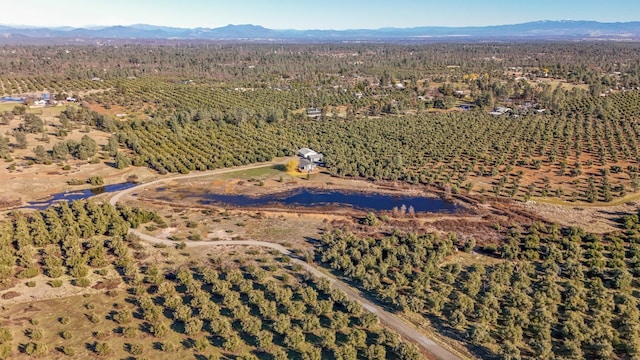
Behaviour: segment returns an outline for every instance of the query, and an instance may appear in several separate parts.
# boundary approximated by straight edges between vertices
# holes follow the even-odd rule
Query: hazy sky
[[[518,23],[539,20],[595,20],[605,22],[630,21],[640,20],[640,0],[503,0],[398,0],[21,0],[12,2],[16,8],[0,11],[0,24],[46,26],[127,25],[139,23],[181,27],[218,27],[230,24],[254,24],[276,29],[341,29],[430,26],[475,26]]]

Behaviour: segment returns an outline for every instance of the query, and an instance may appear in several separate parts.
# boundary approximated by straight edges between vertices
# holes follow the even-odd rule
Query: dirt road
[[[228,173],[259,168],[269,166],[286,164],[286,163],[293,158],[279,158],[272,161],[235,167],[218,169],[173,176],[165,177],[135,186],[116,193],[108,200],[111,205],[115,205],[122,197],[130,195],[132,193],[154,185],[158,185],[165,182],[175,180],[180,180],[196,178]]]
[[[396,316],[377,305],[364,298],[359,292],[338,279],[320,270],[314,266],[298,258],[294,257],[290,251],[281,245],[268,242],[252,240],[222,240],[220,241],[199,241],[183,242],[188,247],[208,247],[237,245],[244,246],[254,246],[265,247],[276,250],[285,255],[292,256],[291,262],[299,264],[307,271],[320,278],[325,278],[329,280],[333,286],[345,292],[351,299],[361,303],[364,309],[377,315],[382,322],[400,334],[405,338],[411,340],[430,353],[443,360],[458,360],[460,358],[448,350],[442,347]],[[171,240],[156,238],[133,229],[129,231],[136,235],[146,242],[171,246],[175,246],[176,242]]]
[[[328,279],[334,287],[343,291],[353,300],[357,301],[367,310],[377,315],[381,321],[404,337],[415,343],[428,352],[443,360],[457,360],[461,358],[444,348],[398,317],[368,300],[356,290],[335,277],[320,270],[314,266],[292,255],[291,251],[279,244],[254,240],[222,240],[220,241],[191,241],[183,243],[188,247],[208,247],[237,245],[246,246],[256,246],[265,247],[276,250],[285,255],[291,256],[294,263],[300,264],[303,268],[317,277]],[[134,192],[153,185],[158,185],[164,182],[173,180],[194,178],[251,169],[266,166],[286,163],[287,159],[244,166],[169,177],[143,184],[115,193],[109,200],[110,204],[114,205],[124,197]],[[176,241],[159,238],[142,233],[132,228],[130,232],[136,235],[146,242],[171,246],[176,246]]]

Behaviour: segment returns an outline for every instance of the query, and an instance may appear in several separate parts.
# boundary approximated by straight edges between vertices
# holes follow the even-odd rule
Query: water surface
[[[415,212],[454,212],[462,207],[454,203],[440,198],[433,198],[418,196],[398,195],[382,193],[374,193],[339,190],[325,190],[301,188],[288,192],[256,196],[258,197],[244,195],[207,193],[203,194],[189,194],[189,196],[200,198],[199,202],[203,204],[212,204],[221,206],[228,205],[240,207],[263,207],[271,205],[282,205],[298,207],[349,207],[361,210],[386,211],[404,208],[407,212],[411,206]]]
[[[127,189],[137,185],[136,183],[130,182],[121,183],[102,186],[88,189],[73,191],[67,191],[55,194],[46,200],[40,201],[28,202],[24,208],[36,209],[40,210],[45,209],[55,203],[61,201],[66,201],[81,200],[104,193],[109,193]]]

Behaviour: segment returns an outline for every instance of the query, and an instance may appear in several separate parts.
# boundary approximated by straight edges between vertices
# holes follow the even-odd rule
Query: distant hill
[[[640,22],[604,23],[593,21],[537,21],[528,23],[478,27],[429,27],[365,29],[343,30],[274,30],[255,25],[229,25],[217,28],[179,28],[139,24],[128,26],[119,26],[80,28],[61,27],[55,28],[46,28],[11,26],[0,26],[0,39],[11,39],[19,41],[50,39],[74,40],[91,39],[124,39],[129,40],[140,39],[216,40],[317,42],[324,41],[409,41],[450,40],[459,39],[471,41],[476,40],[498,40],[502,39],[521,40],[640,40]]]

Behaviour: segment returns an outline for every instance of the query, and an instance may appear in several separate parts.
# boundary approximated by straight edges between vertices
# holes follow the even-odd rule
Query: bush
[[[99,356],[106,356],[110,355],[112,351],[108,343],[104,342],[95,342],[93,348],[95,353]]]
[[[7,344],[11,342],[13,338],[12,334],[10,330],[5,328],[0,328],[0,344]]]
[[[130,354],[135,355],[140,355],[143,353],[144,349],[143,345],[139,343],[134,343],[130,344],[127,344],[127,350]]]
[[[75,349],[69,346],[63,346],[58,349],[61,353],[62,353],[68,356],[74,356],[75,354]]]
[[[84,277],[79,278],[74,280],[74,285],[80,287],[88,287],[91,283],[91,282],[88,278]]]
[[[83,181],[79,179],[71,179],[67,181],[67,184],[72,186],[77,185],[82,185],[86,183],[86,181]]]
[[[42,339],[43,337],[43,330],[41,329],[34,328],[32,329],[28,329],[27,332],[27,336],[32,340],[33,340],[37,341]]]
[[[92,176],[91,178],[90,176],[87,180],[88,183],[94,186],[97,186],[104,185],[104,179],[100,176]]]
[[[11,346],[8,344],[3,344],[1,345],[0,346],[0,360],[9,359],[11,354]]]
[[[92,314],[88,314],[86,315],[90,322],[91,321],[93,323],[99,323],[100,321],[100,317],[98,315]]]
[[[176,347],[173,343],[169,342],[162,342],[160,346],[161,351],[166,352],[172,352],[176,351]]]
[[[24,269],[18,273],[17,277],[20,278],[32,278],[38,275],[39,273],[39,269],[36,267],[29,267],[25,269]]]
[[[47,354],[48,350],[47,346],[45,344],[39,343],[29,342],[24,348],[24,352],[28,355],[37,357],[41,357]]]
[[[126,309],[119,311],[113,315],[113,320],[119,324],[125,324],[131,322],[133,319],[133,315],[130,309]]]
[[[137,334],[137,328],[135,327],[126,327],[122,329],[122,334],[127,338],[134,338]]]
[[[64,331],[60,333],[60,337],[66,340],[68,340],[72,338],[73,336],[71,332],[69,331]]]
[[[199,338],[194,340],[193,346],[195,350],[201,353],[205,351],[207,348],[208,347],[209,343],[208,339],[205,337],[201,337]]]
[[[63,285],[63,281],[59,279],[56,279],[51,281],[50,280],[49,284],[51,287],[58,288],[62,286]]]

